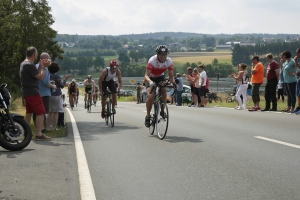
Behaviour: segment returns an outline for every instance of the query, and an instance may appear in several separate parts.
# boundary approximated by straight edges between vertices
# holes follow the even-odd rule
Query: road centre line
[[[271,142],[287,146],[295,148],[300,149],[300,146],[298,145],[293,144],[284,142],[281,141],[268,138],[259,136],[255,136],[255,138]]]
[[[76,152],[78,169],[79,177],[80,192],[81,196],[81,200],[96,200],[96,198],[89,169],[81,139],[74,117],[68,108],[66,108],[69,114],[72,126],[73,133],[74,135],[74,139]]]

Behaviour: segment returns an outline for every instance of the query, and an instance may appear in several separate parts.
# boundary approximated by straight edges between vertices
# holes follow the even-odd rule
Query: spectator
[[[283,83],[281,83],[280,79],[277,86],[278,89],[277,94],[278,95],[277,100],[278,101],[280,100],[280,96],[282,98],[282,102],[284,102],[284,98],[283,87]]]
[[[193,78],[194,74],[193,76],[193,69],[190,67],[187,68],[188,75],[184,74],[183,75],[190,84],[192,97],[192,104],[188,107],[192,107],[190,106],[194,107],[195,106],[194,102],[197,101],[198,97],[198,88],[195,87],[195,82],[191,81],[196,79]]]
[[[61,96],[61,104],[63,105],[62,107],[63,109],[59,111],[58,117],[58,121],[57,126],[58,128],[63,127],[64,129],[64,108],[67,106],[65,102],[64,104],[65,99],[65,95],[63,93]]]
[[[264,67],[262,63],[260,61],[259,63],[259,58],[258,56],[254,56],[252,59],[252,71],[251,69],[252,75],[251,79],[252,85],[252,98],[254,105],[253,107],[248,110],[249,111],[255,111],[260,110],[260,104],[259,106],[260,100],[259,89],[262,83],[263,83],[264,73]]]
[[[204,105],[206,105],[205,93],[206,79],[207,78],[206,71],[204,69],[204,65],[200,65],[198,66],[200,74],[199,81],[199,94],[201,101],[201,106],[199,107],[204,107]]]
[[[239,85],[238,90],[235,95],[238,102],[238,106],[236,108],[237,110],[241,110],[246,108],[247,100],[247,96],[248,80],[247,82],[248,77],[248,73],[246,69],[247,67],[247,65],[243,63],[242,63],[238,65],[239,72],[235,74],[231,74],[233,75],[231,76],[235,78],[238,85]],[[243,99],[241,97],[242,95]]]
[[[26,51],[26,59],[22,62],[20,66],[20,70],[22,89],[22,95],[25,100],[26,112],[25,119],[28,124],[30,124],[31,118],[33,113],[36,113],[36,121],[35,125],[36,129],[36,140],[51,140],[51,138],[45,135],[41,132],[43,124],[43,120],[45,112],[44,106],[39,90],[39,81],[43,80],[45,73],[46,67],[50,65],[50,60],[46,59],[40,60],[38,69],[34,64],[37,59],[38,53],[36,47],[29,47]]]
[[[141,94],[142,88],[140,84],[141,83],[137,83],[136,89],[137,93],[137,104],[140,104],[142,102],[141,98]]]
[[[43,132],[47,129],[45,129],[48,125],[47,124],[47,120],[46,120],[48,112],[49,112],[49,98],[51,95],[51,88],[56,89],[56,86],[51,84],[50,81],[50,76],[49,72],[48,67],[45,67],[45,73],[44,78],[40,81],[39,82],[39,91],[42,98],[45,110],[44,119],[44,130],[43,128],[42,131]],[[47,53],[43,53],[39,56],[41,60],[45,59],[49,59],[51,62],[50,55]],[[35,122],[36,115],[34,112],[33,114],[33,120],[35,124]],[[40,63],[36,64],[37,70],[39,66],[39,64]]]
[[[296,70],[297,80],[296,94],[297,96],[297,105],[298,103],[296,110],[295,108],[294,113],[299,114],[300,114],[300,49],[299,47],[296,51],[296,56],[294,57]]]
[[[277,105],[276,92],[276,88],[278,83],[279,75],[279,67],[278,63],[274,60],[273,59],[273,55],[271,54],[267,54],[266,57],[267,62],[269,63],[267,69],[266,76],[267,82],[265,88],[265,99],[266,103],[265,108],[260,111],[269,111],[271,107],[270,108],[271,101],[272,103],[272,107],[271,111],[277,111]]]
[[[287,108],[281,111],[290,113],[294,111],[296,100],[296,87],[297,83],[296,72],[295,62],[293,58],[291,58],[291,54],[289,51],[285,51],[281,54],[282,56],[280,62],[282,66],[283,70],[283,73],[284,81],[286,84],[286,92],[288,97]]]
[[[145,82],[142,84],[142,102],[145,103],[147,99],[147,90]]]
[[[170,96],[170,101],[169,105],[171,105],[176,104],[175,99],[175,94],[176,92],[174,87],[171,87],[169,92]]]
[[[209,93],[209,79],[210,78],[206,77],[206,81],[205,90],[205,98],[207,98],[207,93]]]
[[[177,86],[177,91],[176,96],[177,94],[177,98],[176,102],[177,100],[176,106],[182,106],[182,99],[183,85],[183,81],[181,76],[179,72],[178,74],[177,72],[175,81]]]
[[[56,74],[60,69],[59,65],[56,63],[50,63],[52,64],[48,67],[50,74],[50,81],[54,84],[55,84],[57,88],[56,89],[52,89],[51,96],[49,100],[49,114],[47,118],[47,122],[49,126],[48,125],[47,130],[50,130],[50,125],[51,117],[53,117],[53,121],[52,128],[54,130],[59,130],[55,127],[57,126],[58,116],[58,112],[62,110],[63,109],[61,101],[61,94],[62,96],[61,88],[64,88],[65,85],[67,80],[70,76],[71,75],[66,75],[64,81],[62,82],[60,76]]]
[[[197,68],[195,68],[194,67],[193,72],[189,81],[191,83],[195,86],[194,87],[195,92],[197,91],[199,94],[199,80],[200,76],[199,72]],[[196,94],[194,94],[193,99],[192,97],[193,103],[192,107],[198,107],[198,95]]]

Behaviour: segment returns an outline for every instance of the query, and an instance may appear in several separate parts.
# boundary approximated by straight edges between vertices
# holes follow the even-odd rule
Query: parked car
[[[190,86],[187,85],[183,85],[182,98],[182,103],[190,103],[191,101],[191,97],[192,97],[191,93],[191,89]],[[170,88],[167,88],[167,102],[171,102],[169,101],[170,97]]]
[[[79,87],[83,87],[85,85],[81,82],[80,82],[76,85]]]

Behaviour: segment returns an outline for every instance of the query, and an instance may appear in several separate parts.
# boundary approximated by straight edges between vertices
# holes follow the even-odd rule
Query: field
[[[181,67],[187,62],[193,63],[197,63],[200,61],[201,63],[208,64],[212,63],[212,62],[214,58],[218,59],[219,63],[223,63],[227,62],[227,63],[231,64],[231,52],[175,52],[177,53],[172,53],[169,55],[175,65],[175,67],[179,66]]]

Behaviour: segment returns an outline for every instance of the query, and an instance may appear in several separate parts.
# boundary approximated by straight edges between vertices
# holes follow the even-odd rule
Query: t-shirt
[[[276,61],[272,61],[274,62],[268,64],[266,75],[266,79],[268,80],[272,80],[276,79],[277,81],[276,70],[280,69],[279,68],[279,66],[277,62]]]
[[[287,60],[284,64],[283,62],[283,70],[284,82],[287,83],[292,83],[297,81],[297,80],[296,76],[292,76],[288,74],[291,73],[296,73],[296,70],[295,63],[294,59],[292,59],[288,62]]]
[[[203,71],[200,73],[199,84],[201,86],[201,83],[202,85],[202,86],[206,86],[206,80],[207,76],[205,71]],[[203,83],[204,84],[202,84],[202,78],[203,80],[204,78]]]
[[[257,72],[254,74],[252,74],[251,81],[253,83],[258,83],[262,84],[263,83],[264,73],[264,67],[262,63],[260,61],[254,68],[254,70]]]
[[[38,79],[35,78],[35,76],[39,74],[39,72],[34,64],[27,60],[25,60],[21,63],[20,68],[21,81],[22,89],[22,94],[24,97],[27,96],[33,96],[39,94],[39,86]]]
[[[64,88],[64,87],[66,83],[66,78],[62,83],[61,78],[60,76],[56,74],[51,74],[50,72],[50,80],[55,82],[56,88],[57,89],[52,89],[51,92],[51,96],[60,96],[62,94],[61,89]]]
[[[167,57],[165,62],[161,63],[158,59],[156,54],[149,59],[148,64],[146,68],[148,69],[146,70],[151,70],[151,72],[150,76],[153,77],[158,77],[164,74],[164,73],[168,68],[169,72],[171,70],[173,70],[173,64],[172,60],[168,57]]]

